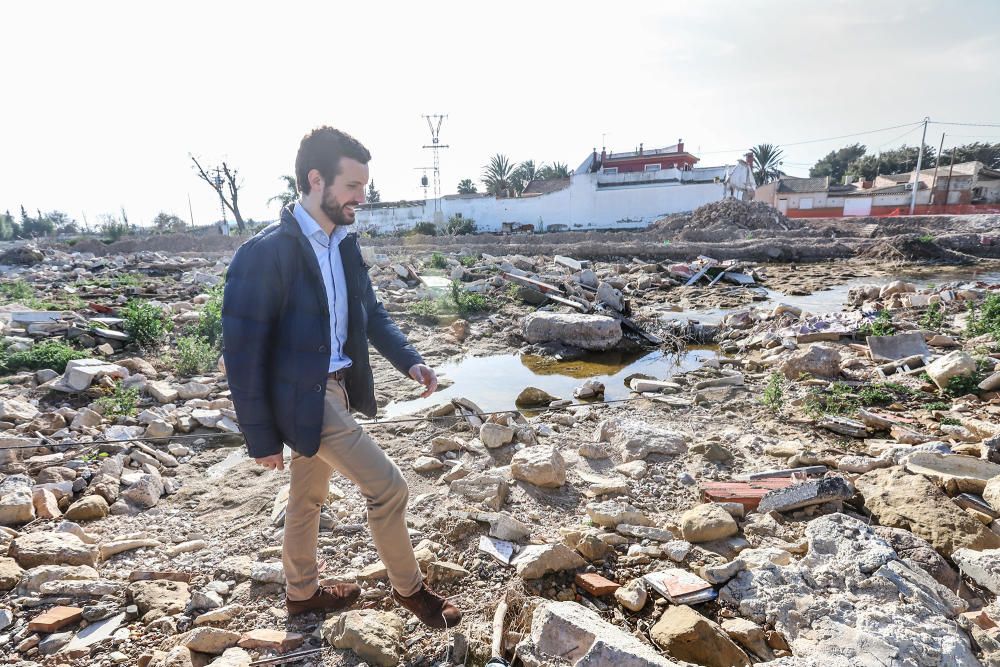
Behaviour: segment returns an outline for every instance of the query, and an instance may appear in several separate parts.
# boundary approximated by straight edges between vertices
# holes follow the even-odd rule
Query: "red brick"
[[[29,631],[48,633],[52,633],[65,626],[79,621],[82,617],[82,609],[75,607],[58,606],[50,609],[37,616],[30,622],[28,627]]]
[[[793,484],[793,480],[789,478],[770,478],[743,482],[705,482],[700,485],[703,499],[710,502],[735,502],[743,504],[746,510],[756,509],[762,497],[768,492],[775,489],[782,489]]]
[[[601,597],[613,594],[620,586],[620,585],[596,573],[576,574],[575,580],[576,584],[595,597]]]
[[[246,649],[273,649],[281,651],[290,651],[296,649],[304,642],[305,638],[302,634],[273,629],[255,629],[244,634],[238,643],[239,647]]]

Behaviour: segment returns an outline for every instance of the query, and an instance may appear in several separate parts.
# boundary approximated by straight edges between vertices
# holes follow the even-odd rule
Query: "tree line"
[[[485,188],[485,194],[495,196],[516,197],[521,195],[532,180],[543,180],[567,178],[573,173],[566,163],[558,162],[536,164],[534,160],[529,159],[516,164],[506,155],[499,153],[491,158],[489,163],[483,167],[481,181]],[[458,194],[478,194],[478,189],[473,179],[465,178],[458,183]]]
[[[915,169],[918,159],[919,147],[904,145],[894,149],[873,153],[863,144],[855,143],[832,151],[818,160],[810,169],[809,177],[830,177],[832,182],[852,182],[860,179],[872,180],[878,175],[907,173]],[[940,157],[934,147],[925,144],[921,169],[945,168],[952,164],[975,161],[981,162],[989,169],[1000,169],[1000,143],[974,142],[942,150]],[[770,144],[760,144],[752,148],[753,160],[752,169],[758,186],[786,175],[781,169],[784,154],[780,147]]]

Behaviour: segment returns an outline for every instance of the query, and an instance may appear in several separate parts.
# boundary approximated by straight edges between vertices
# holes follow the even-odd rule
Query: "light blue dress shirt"
[[[351,359],[344,354],[343,347],[348,335],[348,298],[345,273],[338,245],[348,235],[348,229],[343,226],[336,226],[331,236],[326,233],[300,203],[296,203],[293,208],[293,214],[316,256],[320,269],[326,294],[330,318],[330,329],[331,335],[329,373],[352,365]]]

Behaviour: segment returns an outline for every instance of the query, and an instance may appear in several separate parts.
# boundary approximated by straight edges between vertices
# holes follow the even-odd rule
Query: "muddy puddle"
[[[846,303],[848,294],[852,288],[862,285],[883,285],[896,280],[902,280],[916,284],[920,288],[927,288],[935,285],[981,281],[992,283],[1000,282],[1000,271],[978,273],[966,272],[946,272],[936,275],[930,272],[913,275],[866,277],[855,278],[841,284],[806,295],[787,295],[779,291],[762,287],[754,288],[762,298],[751,305],[754,309],[769,310],[779,304],[783,304],[800,307],[803,311],[818,315],[841,311]],[[708,309],[681,310],[663,313],[663,319],[672,320],[691,320],[706,324],[718,324],[727,314],[744,308],[714,308]]]
[[[510,410],[515,408],[514,399],[525,387],[534,386],[561,398],[572,398],[573,389],[589,378],[596,378],[606,386],[605,400],[624,398],[630,394],[623,381],[629,376],[643,374],[659,379],[666,379],[675,374],[699,368],[707,359],[718,356],[715,347],[692,346],[679,353],[658,350],[638,355],[625,355],[615,352],[590,355],[575,361],[557,361],[550,358],[532,355],[507,354],[465,358],[444,364],[436,369],[440,377],[454,383],[426,399],[391,402],[380,411],[379,418],[390,418],[411,414],[441,403],[451,398],[464,397],[474,402],[485,411]]]

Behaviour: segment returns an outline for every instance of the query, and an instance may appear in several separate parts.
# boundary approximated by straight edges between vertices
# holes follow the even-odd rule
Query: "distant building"
[[[642,228],[669,214],[690,211],[702,205],[729,197],[752,198],[754,186],[748,162],[714,167],[695,167],[698,158],[684,150],[683,141],[673,146],[647,151],[641,145],[635,151],[624,153],[591,152],[569,178],[530,181],[520,197],[498,197],[480,194],[444,196],[437,202],[445,220],[457,215],[474,220],[478,231],[497,232],[530,227],[536,231]],[[357,225],[384,233],[411,229],[417,222],[434,220],[435,201],[425,200],[361,205],[357,213]]]
[[[922,169],[917,178],[913,172],[878,176],[873,180],[862,180],[849,184],[838,184],[827,178],[801,178],[785,177],[758,187],[754,199],[770,204],[790,217],[830,217],[908,214],[914,186],[917,190],[915,214],[949,214],[1000,213],[1000,171],[989,169],[981,162],[968,162],[952,165],[942,165],[935,169]]]

